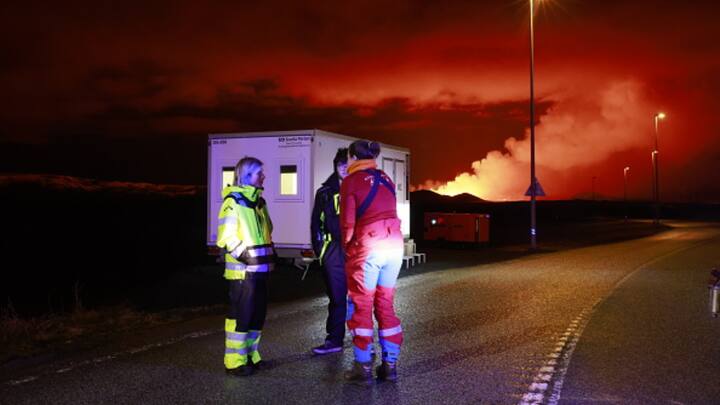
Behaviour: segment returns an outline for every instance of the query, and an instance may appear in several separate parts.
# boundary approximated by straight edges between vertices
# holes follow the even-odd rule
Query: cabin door
[[[388,158],[383,158],[382,165],[382,169],[392,180],[396,187],[396,198],[401,201],[406,199],[407,182],[405,161]]]

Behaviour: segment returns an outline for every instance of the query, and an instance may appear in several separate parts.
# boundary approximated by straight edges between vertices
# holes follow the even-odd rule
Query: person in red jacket
[[[403,238],[396,210],[395,185],[383,171],[378,169],[375,160],[381,151],[378,142],[356,141],[350,145],[348,155],[348,175],[342,183],[340,191],[340,223],[342,240],[346,261],[345,269],[350,302],[353,312],[347,323],[352,336],[355,361],[352,369],[345,375],[349,381],[364,384],[372,384],[373,311],[378,323],[378,333],[382,354],[382,363],[377,369],[378,380],[396,381],[397,377],[396,366],[403,338],[402,329],[393,305],[395,286],[402,262],[403,248]]]

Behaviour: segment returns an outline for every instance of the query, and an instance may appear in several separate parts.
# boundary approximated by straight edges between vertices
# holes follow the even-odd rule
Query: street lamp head
[[[666,116],[666,114],[662,112],[660,112],[656,114],[656,117],[659,119],[664,119]]]
[[[630,169],[630,167],[628,166],[624,168],[624,172],[625,172],[627,173]]]

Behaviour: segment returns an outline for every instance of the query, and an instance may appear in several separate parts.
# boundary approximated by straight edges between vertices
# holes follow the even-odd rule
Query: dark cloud
[[[147,163],[173,139],[178,139],[177,154],[187,159],[204,156],[204,135],[211,132],[319,128],[409,146],[414,152],[413,181],[448,180],[493,149],[502,151],[507,137],[522,138],[527,121],[527,2],[487,1],[349,1],[340,6],[323,1],[295,2],[272,0],[265,2],[66,2],[6,2],[0,5],[0,86],[4,92],[0,107],[0,137],[8,148],[3,148],[5,170],[49,171],[111,178],[187,182],[198,181],[195,172],[205,170],[200,163],[182,176],[158,163]],[[690,161],[714,164],[706,150],[716,148],[720,82],[720,26],[715,22],[720,2],[660,3],[651,0],[590,2],[575,0],[543,1],[537,19],[537,88],[540,99],[539,116],[568,96],[595,98],[611,83],[631,79],[646,86],[646,103],[668,111],[669,118],[663,127],[664,160],[678,167]],[[83,156],[102,149],[96,162],[83,169]],[[693,162],[692,170],[696,175],[705,167]],[[59,161],[54,151],[67,158]]]
[[[332,106],[319,106],[306,99],[284,95],[274,80],[265,78],[247,81],[218,90],[213,105],[195,105],[192,100],[178,101],[159,109],[138,108],[135,104],[137,97],[152,96],[163,90],[152,78],[165,73],[140,63],[131,70],[105,69],[94,72],[92,83],[113,84],[109,88],[114,101],[100,111],[75,122],[66,121],[66,128],[56,128],[49,143],[31,146],[21,142],[4,144],[1,171],[24,172],[48,172],[109,179],[132,180],[145,180],[186,183],[202,178],[204,159],[197,160],[205,151],[205,136],[209,133],[318,128],[410,147],[418,161],[437,161],[438,156],[454,156],[453,160],[440,166],[418,165],[414,168],[413,179],[451,177],[463,170],[466,162],[478,158],[491,149],[501,147],[506,136],[521,131],[525,124],[517,112],[526,105],[521,102],[497,104],[441,104],[417,106],[411,100],[400,98],[384,100],[373,106],[347,104]],[[190,172],[187,166],[173,170],[159,159],[169,147],[181,161],[195,161]],[[100,93],[95,86],[92,93],[108,97],[106,86]],[[548,103],[540,105],[540,112],[549,107]],[[170,126],[159,126],[160,122],[170,122]],[[201,127],[187,124],[200,121]],[[453,142],[441,142],[450,137]]]
[[[170,69],[151,60],[132,60],[125,67],[111,66],[104,66],[91,70],[84,85],[91,97],[97,98],[111,104],[122,102],[128,103],[138,100],[149,99],[168,91],[172,83],[172,79],[180,73],[177,69]]]

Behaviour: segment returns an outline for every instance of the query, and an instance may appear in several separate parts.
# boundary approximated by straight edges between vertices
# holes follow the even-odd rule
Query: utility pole
[[[530,239],[532,251],[537,248],[536,230],[536,205],[537,183],[535,171],[535,116],[534,93],[534,0],[529,0],[530,8],[530,15],[529,19],[530,29],[530,144],[530,183],[531,211]]]

